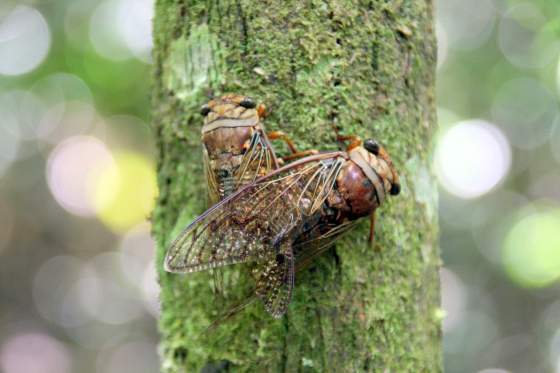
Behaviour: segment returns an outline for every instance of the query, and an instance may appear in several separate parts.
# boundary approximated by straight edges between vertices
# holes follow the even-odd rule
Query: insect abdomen
[[[231,175],[227,177],[221,178],[219,180],[219,187],[222,198],[226,197],[231,194],[236,190],[236,184],[234,179]]]

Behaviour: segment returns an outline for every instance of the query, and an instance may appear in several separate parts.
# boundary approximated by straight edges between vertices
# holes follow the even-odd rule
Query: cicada
[[[247,96],[232,94],[226,94],[219,98],[211,100],[201,108],[201,113],[205,119],[201,130],[203,149],[204,168],[207,182],[210,206],[214,204],[243,186],[279,167],[279,163],[284,160],[277,158],[271,145],[269,139],[280,139],[286,142],[292,154],[284,158],[301,157],[315,151],[298,152],[292,141],[282,131],[274,131],[266,134],[262,123],[266,110],[263,104],[257,105],[253,99]]]
[[[170,272],[190,273],[237,263],[253,263],[252,275],[255,280],[255,294],[264,304],[265,309],[276,319],[284,315],[290,302],[295,279],[296,267],[316,256],[333,244],[335,240],[356,225],[360,218],[373,215],[388,195],[397,195],[400,190],[399,177],[387,152],[376,141],[368,140],[363,143],[355,141],[346,151],[327,152],[302,158],[278,169],[250,183],[212,207],[187,226],[171,244],[165,257],[165,269]]]

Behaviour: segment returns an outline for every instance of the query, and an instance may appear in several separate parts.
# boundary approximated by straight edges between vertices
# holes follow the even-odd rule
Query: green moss
[[[163,84],[168,92],[174,92],[178,100],[188,101],[204,92],[208,86],[223,85],[223,72],[226,68],[224,64],[223,49],[216,35],[211,33],[205,23],[191,28],[188,37],[181,37],[171,42],[168,53],[163,65]]]
[[[162,288],[161,346],[163,367],[166,372],[197,372],[209,363],[224,367],[226,359],[234,371],[347,371],[440,372],[440,346],[437,231],[435,194],[429,167],[429,154],[435,122],[434,99],[435,46],[431,3],[423,0],[397,1],[372,0],[284,1],[224,0],[220,1],[160,0],[156,4],[153,101],[154,131],[159,147],[158,172],[160,195],[153,217],[154,234],[158,244],[157,267]],[[165,248],[181,226],[203,210],[205,190],[200,157],[200,119],[198,108],[209,96],[235,91],[253,96],[268,105],[270,113],[266,123],[267,129],[281,129],[292,134],[301,148],[335,149],[337,145],[332,127],[335,123],[343,132],[378,138],[389,150],[403,177],[403,193],[379,209],[375,250],[367,246],[367,223],[320,258],[312,268],[297,276],[294,296],[287,317],[273,321],[257,301],[210,332],[205,329],[230,305],[243,302],[250,293],[251,284],[244,266],[229,267],[222,274],[220,291],[215,290],[213,273],[199,273],[187,276],[164,273],[162,266]]]

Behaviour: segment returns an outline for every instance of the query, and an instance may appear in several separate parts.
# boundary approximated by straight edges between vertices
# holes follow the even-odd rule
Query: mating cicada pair
[[[166,271],[188,273],[238,263],[254,262],[255,293],[270,314],[277,318],[285,314],[290,301],[296,272],[329,247],[363,217],[371,216],[373,228],[374,211],[381,205],[388,194],[395,195],[400,191],[398,175],[388,154],[378,143],[372,140],[361,141],[353,136],[338,138],[351,141],[346,151],[319,152],[313,151],[299,152],[282,132],[265,133],[262,121],[265,111],[247,96],[227,95],[202,106],[205,121],[202,131],[203,148],[210,200],[214,205],[184,229],[169,247],[165,261]],[[278,138],[285,140],[293,153],[283,160],[296,160],[281,167],[269,140]]]

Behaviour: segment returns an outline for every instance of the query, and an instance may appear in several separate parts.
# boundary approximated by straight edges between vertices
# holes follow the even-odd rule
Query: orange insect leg
[[[348,142],[350,142],[348,146],[347,147],[346,151],[350,151],[355,148],[362,145],[362,141],[360,137],[355,135],[345,135],[347,136],[341,135],[337,135],[337,141],[342,142],[350,141]]]
[[[304,157],[310,155],[314,155],[320,153],[314,149],[303,151],[298,151],[294,143],[288,135],[282,131],[272,131],[266,134],[270,140],[281,140],[285,142],[290,150],[292,154],[281,158],[282,162],[289,161],[295,159]]]
[[[309,150],[303,151],[294,153],[290,155],[286,156],[281,159],[284,161],[289,161],[295,159],[300,158],[311,155],[315,155],[319,153],[319,151],[315,149],[311,149]]]
[[[270,140],[281,140],[285,142],[292,153],[296,153],[298,152],[296,147],[292,140],[282,131],[272,131],[266,134]]]
[[[259,104],[256,110],[257,112],[257,114],[261,119],[266,117],[266,108],[264,104]]]

